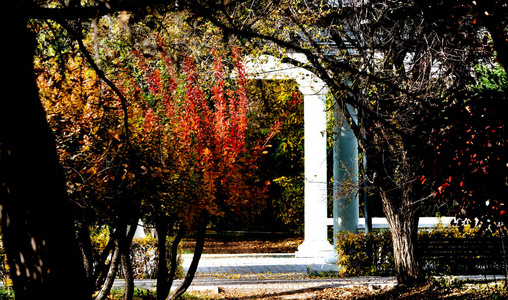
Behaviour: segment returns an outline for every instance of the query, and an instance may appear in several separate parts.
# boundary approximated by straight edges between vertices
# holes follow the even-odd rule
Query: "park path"
[[[308,276],[308,268],[314,271],[330,270],[331,266],[321,263],[322,259],[308,258],[298,258],[291,254],[211,254],[203,255],[199,263],[196,275],[188,291],[206,291],[218,293],[223,291],[234,292],[279,293],[292,293],[309,289],[319,289],[339,287],[368,286],[382,287],[395,285],[396,281],[394,277],[365,277],[343,278],[325,278],[313,279]],[[155,280],[136,280],[135,285],[139,288],[155,288]],[[192,257],[191,255],[183,255],[183,267],[185,272],[189,267]],[[180,285],[181,280],[177,280],[174,286]],[[119,280],[115,285],[121,285],[123,281]]]

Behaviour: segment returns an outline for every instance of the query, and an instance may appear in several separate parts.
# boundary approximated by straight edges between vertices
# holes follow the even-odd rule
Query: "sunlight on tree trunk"
[[[16,1],[10,1],[6,9],[12,17],[9,21],[8,40],[17,41],[16,46],[6,48],[9,52],[6,57],[14,63],[8,65],[9,76],[3,78],[4,84],[14,91],[12,98],[4,96],[0,101],[0,202],[3,239],[16,295],[16,299],[68,299],[70,294],[75,299],[89,299],[90,295],[84,269],[73,226],[73,207],[67,197],[63,172],[59,164],[54,139],[45,118],[45,114],[39,99],[33,68],[33,57],[36,38],[26,29],[27,20],[21,11],[24,7]]]
[[[407,284],[420,280],[420,271],[418,261],[416,258],[415,248],[417,244],[418,220],[419,220],[418,209],[413,207],[410,203],[410,199],[401,199],[400,202],[405,203],[399,206],[394,205],[394,201],[387,198],[387,193],[381,190],[381,195],[383,202],[385,212],[391,233],[394,251],[394,263],[396,271],[397,282]],[[404,204],[409,203],[409,205]]]

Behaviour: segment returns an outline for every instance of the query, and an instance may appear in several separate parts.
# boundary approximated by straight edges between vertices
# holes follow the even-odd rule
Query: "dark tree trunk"
[[[120,223],[117,229],[111,238],[114,239],[114,248],[106,277],[102,284],[97,286],[102,286],[95,300],[102,300],[107,299],[108,295],[109,295],[118,271],[118,268],[121,264],[125,277],[125,299],[129,299],[133,297],[134,285],[133,272],[130,257],[130,248],[136,228],[137,222],[132,221],[130,224],[123,222]]]
[[[183,229],[179,229],[171,245],[169,260],[170,258],[170,267],[168,275],[167,248],[167,236],[170,224],[166,218],[159,218],[156,225],[158,236],[158,260],[157,264],[158,268],[157,287],[157,299],[160,300],[167,299],[175,277],[178,266],[178,247],[183,237],[185,231]]]
[[[390,199],[384,191],[381,191],[381,196],[383,201],[384,209],[391,232],[394,251],[394,263],[396,271],[397,280],[399,284],[410,284],[420,280],[420,271],[418,262],[415,251],[416,251],[419,214],[419,210],[415,204],[411,204],[410,199]]]
[[[0,101],[0,204],[2,233],[5,248],[17,299],[90,299],[91,290],[87,284],[86,275],[74,228],[73,207],[67,197],[63,171],[60,166],[53,135],[46,121],[45,114],[39,98],[33,67],[33,61],[35,38],[27,29],[26,9],[23,4],[30,1],[7,1],[4,9],[11,17],[4,18],[5,40],[11,43],[4,46],[4,57],[7,62],[5,71],[6,75],[2,80],[4,87],[3,97]]]
[[[93,253],[93,248],[90,237],[90,232],[87,225],[82,222],[77,222],[76,228],[76,232],[78,243],[81,253],[86,274],[86,275],[92,287],[94,280],[93,276],[94,272]]]
[[[503,69],[507,70],[508,66],[508,37],[505,30],[503,25],[499,23],[494,21],[489,18],[485,17],[484,22],[487,28],[491,35],[493,42],[494,49],[497,51],[497,59]]]
[[[91,279],[94,283],[94,290],[98,290],[102,286],[103,286],[106,279],[111,262],[107,263],[109,255],[113,255],[114,250],[116,241],[114,239],[110,239],[104,250],[103,250],[98,259],[93,262],[96,266],[93,275]]]
[[[178,267],[179,267],[178,262],[178,249],[181,241],[184,236],[185,232],[182,228],[181,230],[178,231],[177,235],[176,235],[171,247],[170,260],[170,265],[171,267],[168,280],[168,286],[170,289],[172,285],[175,278]]]
[[[177,299],[184,294],[192,282],[196,273],[199,261],[201,257],[203,251],[206,232],[206,228],[208,221],[208,217],[203,215],[201,219],[196,234],[196,244],[194,252],[193,259],[185,277],[183,281],[179,287],[170,295],[168,299]]]
[[[168,230],[168,221],[163,217],[157,219],[156,224],[156,229],[158,237],[157,246],[158,250],[157,265],[157,300],[166,299],[169,294],[171,286],[168,287],[168,273],[166,251],[166,245]]]

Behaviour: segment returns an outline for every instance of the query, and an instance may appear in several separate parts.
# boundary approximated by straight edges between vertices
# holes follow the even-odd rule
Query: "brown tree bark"
[[[5,40],[9,42],[4,48],[5,70],[3,96],[0,100],[0,205],[3,239],[17,299],[89,299],[91,291],[87,284],[85,271],[75,234],[73,220],[73,207],[66,194],[65,179],[56,154],[56,147],[52,133],[46,121],[45,114],[39,99],[33,68],[33,58],[36,38],[27,30],[26,1],[7,1],[4,8],[10,17],[4,18]]]
[[[174,280],[179,266],[178,263],[178,250],[180,243],[184,237],[185,231],[182,229],[178,231],[176,236],[172,243],[170,257],[170,271],[168,281],[168,285],[170,289],[172,285]]]
[[[112,254],[111,261],[109,266],[109,270],[105,279],[105,281],[101,289],[95,299],[96,300],[103,300],[107,299],[115,280],[121,256],[121,249],[120,242],[118,238],[116,238],[114,244],[114,249]]]
[[[127,300],[131,300],[134,295],[134,277],[132,264],[131,259],[131,247],[132,243],[138,223],[138,218],[134,218],[128,228],[126,236],[122,238],[121,243],[121,263],[125,282],[124,286],[125,290],[124,299]]]
[[[94,283],[94,271],[93,252],[93,248],[90,237],[90,232],[87,225],[80,221],[76,221],[76,234],[85,270],[86,276],[92,287]]]
[[[396,270],[397,282],[400,284],[410,284],[420,280],[420,270],[416,254],[417,237],[419,216],[417,205],[411,204],[411,199],[405,198],[408,195],[403,195],[398,200],[389,199],[386,192],[382,190],[380,193],[382,198],[384,210],[390,229],[394,251],[394,265]]]
[[[130,257],[130,250],[129,253],[122,253],[121,256],[121,261],[122,269],[124,274],[124,278],[125,282],[124,287],[125,291],[124,296],[124,300],[129,300],[133,299],[135,286],[134,285],[134,281],[133,270]]]
[[[120,264],[124,272],[125,286],[125,292],[124,299],[132,299],[134,290],[134,284],[133,271],[130,256],[130,248],[137,224],[137,218],[135,222],[131,220],[130,224],[123,222],[119,226],[111,238],[113,239],[114,246],[108,271],[104,281],[103,282],[99,280],[97,287],[102,286],[95,300],[103,300],[108,297],[112,288],[117,275]]]

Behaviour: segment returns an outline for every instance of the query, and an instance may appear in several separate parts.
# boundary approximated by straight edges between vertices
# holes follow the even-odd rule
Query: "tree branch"
[[[79,7],[48,8],[40,7],[32,7],[27,16],[30,18],[37,19],[50,19],[59,22],[80,19],[87,19],[94,18],[120,11],[130,11],[142,8],[164,4],[167,6],[173,5],[173,8],[176,8],[176,0],[145,0],[141,1],[137,0],[125,0],[121,1],[118,0],[114,1],[104,1],[106,2],[96,1],[99,3],[93,6]]]

